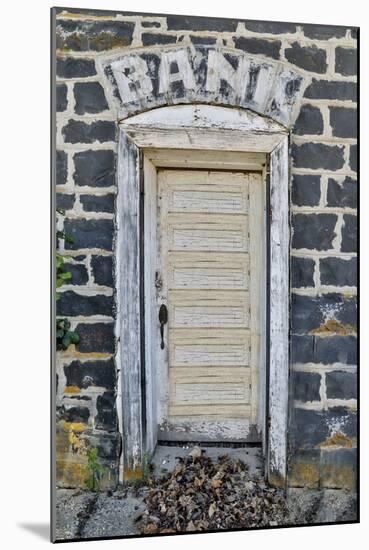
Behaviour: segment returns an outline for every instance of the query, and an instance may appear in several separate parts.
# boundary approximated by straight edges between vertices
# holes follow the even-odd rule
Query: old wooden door
[[[159,339],[158,356],[160,402],[158,440],[244,441],[258,440],[259,434],[257,417],[259,396],[260,326],[262,287],[261,269],[263,245],[262,177],[260,173],[196,170],[159,169],[157,202],[158,268],[156,275],[156,296],[158,316],[158,330],[162,329],[162,335]]]

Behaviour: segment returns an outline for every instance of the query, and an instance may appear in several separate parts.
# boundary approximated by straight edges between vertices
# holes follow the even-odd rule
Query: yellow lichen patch
[[[86,458],[77,454],[73,455],[69,454],[57,459],[56,468],[56,479],[58,487],[69,487],[74,488],[78,487],[86,489],[86,482],[89,476],[87,468],[87,462]],[[116,474],[111,472],[107,467],[100,480],[99,490],[103,491],[108,489],[113,490],[116,488],[118,481]]]
[[[66,386],[64,389],[64,393],[70,394],[73,393],[73,394],[78,393],[81,391],[79,387],[75,386]]]
[[[75,352],[75,344],[70,344],[67,350],[58,350],[57,353],[59,355],[62,357],[68,357],[72,355],[73,356]]]
[[[85,487],[86,471],[86,461],[80,462],[74,460],[73,461],[68,456],[64,459],[57,460],[57,485],[63,487]]]
[[[343,292],[342,294],[345,299],[347,299],[356,298],[357,294],[352,292]]]
[[[296,487],[301,487],[314,488],[318,487],[319,483],[319,468],[316,464],[306,463],[297,463],[293,465],[289,478],[288,482],[289,486]]]
[[[356,469],[352,467],[344,465],[323,465],[321,475],[321,486],[325,488],[338,489],[346,489],[351,491],[356,490],[357,479],[356,474]]]
[[[356,335],[356,328],[354,325],[342,323],[334,319],[332,319],[327,321],[323,324],[317,328],[311,331],[310,334],[318,334],[322,335],[327,334],[335,334],[345,336],[352,335]]]
[[[272,473],[269,474],[268,478],[269,484],[275,487],[284,487],[285,483],[285,480],[277,473],[272,472]]]
[[[84,423],[80,422],[68,422],[64,421],[63,426],[64,430],[67,431],[71,431],[80,432],[84,431],[87,427],[88,426]]]
[[[76,352],[72,355],[74,355],[74,357],[83,358],[87,359],[88,358],[90,359],[109,358],[113,357],[113,354],[107,353],[97,353],[99,352],[88,353]]]
[[[338,448],[342,447],[347,448],[351,448],[356,447],[356,438],[351,438],[347,436],[341,432],[337,432],[333,434],[323,442],[318,445],[318,447],[323,448]]]
[[[79,451],[84,448],[84,444],[76,433],[72,431],[71,430],[68,434],[68,436],[69,442],[73,452],[75,452]]]
[[[57,429],[56,432],[56,441],[55,439],[56,447],[56,453],[59,458],[68,452],[70,448],[70,444],[68,436],[68,432],[64,431],[64,429]]]
[[[100,51],[128,46],[130,43],[130,39],[123,36],[119,37],[107,32],[101,32],[97,35],[88,37],[84,34],[78,34],[77,32],[73,32],[68,38],[72,39],[74,44],[73,48],[64,42],[65,38],[57,34],[56,41],[57,52],[62,51],[74,51],[75,47],[81,50],[90,49],[95,49],[96,51]]]
[[[94,352],[89,353],[85,353],[77,351],[74,344],[71,344],[67,350],[63,351],[58,351],[57,353],[62,359],[67,358],[77,358],[92,359],[111,358],[115,356],[110,353]],[[65,58],[68,54],[62,54]]]
[[[83,13],[76,13],[64,11],[60,12],[62,13],[57,14],[57,19],[70,18],[76,19],[87,20],[114,20],[118,18],[114,15],[115,16],[99,15],[91,15]]]
[[[142,479],[143,475],[143,470],[140,468],[136,468],[138,469],[124,469],[124,475],[123,473],[124,479],[124,481],[129,481],[138,480]]]

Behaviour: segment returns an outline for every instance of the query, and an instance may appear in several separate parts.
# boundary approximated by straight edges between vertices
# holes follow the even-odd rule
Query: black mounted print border
[[[219,531],[358,521],[357,488],[357,390],[357,145],[358,27],[57,8],[51,9],[52,42],[52,163],[53,199],[55,308],[55,352],[52,369],[52,537],[55,541]]]

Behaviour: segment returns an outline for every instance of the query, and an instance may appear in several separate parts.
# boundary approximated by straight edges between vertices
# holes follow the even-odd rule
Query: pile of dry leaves
[[[139,518],[141,532],[145,534],[187,532],[257,527],[287,524],[287,509],[283,493],[279,490],[267,487],[262,480],[249,475],[248,466],[239,460],[231,460],[227,454],[220,456],[216,462],[205,456],[198,447],[195,447],[188,457],[179,460],[173,472],[160,478],[151,478],[150,489],[145,499],[146,509]]]

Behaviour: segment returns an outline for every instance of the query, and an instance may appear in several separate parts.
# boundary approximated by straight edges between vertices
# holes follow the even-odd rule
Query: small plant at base
[[[151,459],[151,455],[149,452],[145,452],[143,455],[142,466],[142,473],[143,473],[142,477],[145,481],[149,478],[151,470],[151,465],[150,463]]]
[[[78,344],[80,340],[78,333],[70,330],[70,325],[71,325],[69,320],[64,318],[65,319],[58,319],[56,322],[56,339],[57,343],[56,347],[58,351],[65,350],[72,344]]]
[[[148,483],[150,479],[150,474],[152,470],[151,461],[151,454],[148,452],[143,453],[142,463],[141,476],[128,482],[128,485],[132,486],[133,490],[136,492],[142,487]]]
[[[100,487],[101,476],[106,472],[106,468],[103,467],[98,461],[98,448],[91,448],[87,450],[87,463],[86,468],[88,473],[88,477],[85,481],[85,484],[89,490],[94,491],[99,491]]]

